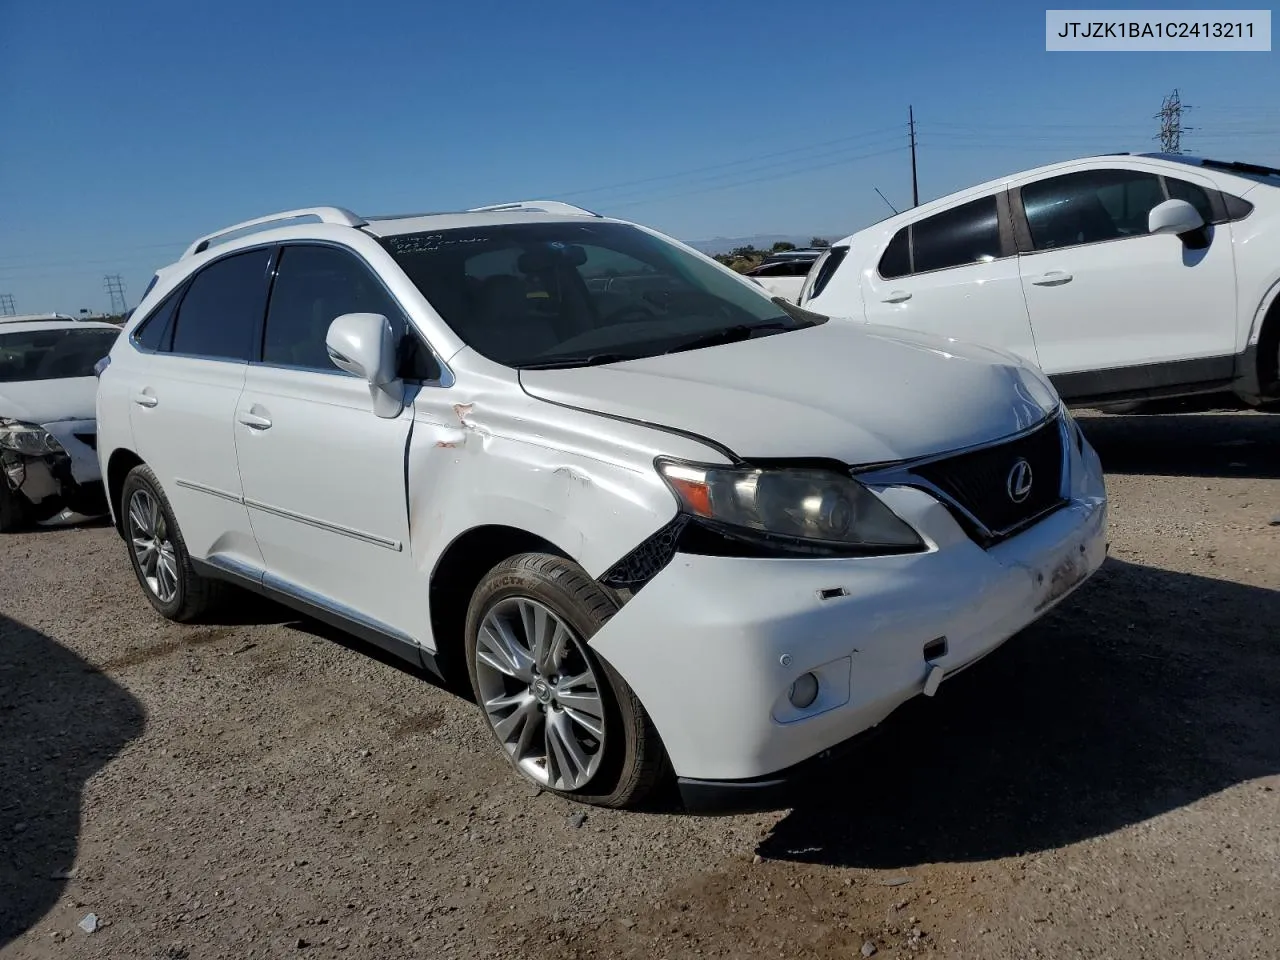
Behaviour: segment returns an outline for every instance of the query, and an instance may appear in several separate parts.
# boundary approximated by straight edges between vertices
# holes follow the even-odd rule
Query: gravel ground
[[[720,818],[588,810],[533,791],[508,772],[471,705],[324,628],[263,602],[243,597],[220,625],[181,628],[158,619],[141,597],[118,538],[102,525],[7,536],[0,544],[0,949],[4,958],[505,957],[571,958],[952,956],[957,957],[1280,957],[1280,524],[1280,417],[1237,411],[1177,416],[1087,416],[1082,421],[1110,471],[1112,557],[1091,584],[984,663],[888,721],[885,732],[788,811]],[[77,927],[92,912],[96,932]]]

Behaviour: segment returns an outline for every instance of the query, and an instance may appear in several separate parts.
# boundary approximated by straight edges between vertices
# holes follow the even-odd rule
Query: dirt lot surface
[[[472,705],[277,607],[245,598],[220,625],[182,628],[159,620],[142,598],[116,534],[102,525],[6,537],[0,544],[0,956],[11,958],[494,957],[587,958],[935,956],[986,958],[1280,957],[1280,524],[1280,415],[1219,411],[1185,416],[1092,416],[1082,419],[1110,471],[1112,556],[1098,576],[1047,618],[901,716],[788,811],[720,818],[588,810],[533,791],[507,770]],[[93,934],[77,927],[89,912],[98,918]]]

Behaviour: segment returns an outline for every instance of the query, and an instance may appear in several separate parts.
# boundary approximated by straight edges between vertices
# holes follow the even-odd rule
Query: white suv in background
[[[799,303],[826,314],[921,330],[1001,347],[1041,366],[1068,404],[1091,404],[1232,390],[1251,404],[1280,395],[1280,169],[1249,164],[1155,154],[1103,156],[1046,166],[967,189],[887,219],[840,241],[810,274]]]
[[[881,721],[898,706],[984,655],[1066,596],[1104,561],[1106,501],[1099,461],[1041,373],[1013,356],[925,337],[834,322],[786,303],[692,249],[644,228],[551,202],[525,202],[450,214],[365,219],[335,207],[287,212],[204,237],[157,277],[102,371],[98,396],[99,450],[116,522],[147,600],[163,615],[182,622],[201,616],[225,581],[264,593],[449,677],[465,676],[504,754],[517,771],[539,785],[590,803],[632,805],[671,770],[690,806],[728,805],[785,781],[792,768]]]

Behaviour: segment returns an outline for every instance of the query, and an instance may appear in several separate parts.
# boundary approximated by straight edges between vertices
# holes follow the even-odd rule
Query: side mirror
[[[383,314],[351,313],[339,316],[330,324],[326,337],[326,349],[331,360],[339,368],[365,380],[368,384],[375,414],[383,418],[393,418],[399,415],[404,405],[403,382],[397,377],[397,342],[389,320]]]
[[[1179,199],[1169,199],[1157,205],[1149,211],[1148,228],[1150,234],[1173,234],[1181,237],[1203,228],[1205,224],[1201,215],[1189,202]]]

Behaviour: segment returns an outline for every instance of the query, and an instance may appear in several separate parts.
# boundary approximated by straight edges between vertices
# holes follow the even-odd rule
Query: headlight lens
[[[28,456],[43,456],[64,451],[62,446],[50,433],[41,426],[10,419],[0,418],[0,448],[9,449]]]
[[[924,544],[913,530],[858,481],[831,470],[793,468],[766,469],[704,465],[662,459],[657,462],[658,469],[687,513],[729,534],[768,542],[797,551],[817,554],[905,552],[921,549]]]

